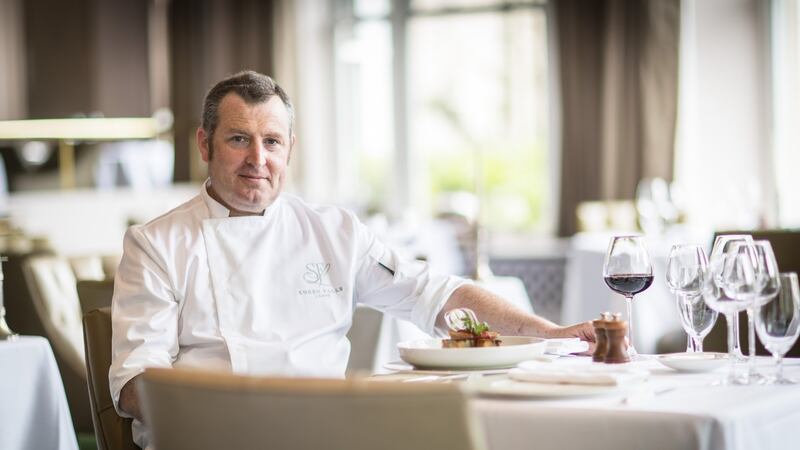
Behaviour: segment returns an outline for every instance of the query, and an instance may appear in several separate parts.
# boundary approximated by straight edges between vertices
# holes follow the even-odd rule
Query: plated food
[[[449,333],[450,339],[446,339],[442,340],[442,347],[447,348],[492,347],[500,346],[502,342],[498,337],[499,333],[490,330],[489,325],[485,322],[479,322],[473,311],[464,308],[448,311],[445,315],[445,319],[449,327]]]
[[[465,308],[449,310],[445,315],[445,320],[449,328],[449,338],[441,339],[430,339],[398,343],[398,349],[401,359],[417,369],[480,370],[508,368],[513,367],[520,362],[538,357],[544,354],[547,344],[544,339],[534,337],[514,336],[501,336],[489,329],[489,325],[478,320],[473,311]]]
[[[430,339],[398,343],[398,349],[401,359],[418,369],[476,370],[511,368],[523,361],[537,358],[544,354],[547,344],[546,340],[535,337],[513,336],[499,336],[498,339],[502,341],[502,345],[487,347],[445,347],[441,339]]]

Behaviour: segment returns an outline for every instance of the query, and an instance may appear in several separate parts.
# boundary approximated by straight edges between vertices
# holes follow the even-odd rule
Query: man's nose
[[[258,141],[254,141],[249,150],[247,158],[247,163],[255,167],[260,167],[265,165],[267,160],[267,150],[264,145],[264,144]]]

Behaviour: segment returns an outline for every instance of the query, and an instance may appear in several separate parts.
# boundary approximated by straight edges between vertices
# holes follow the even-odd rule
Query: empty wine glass
[[[755,262],[755,291],[751,305],[746,309],[748,320],[748,376],[751,381],[762,382],[766,380],[756,371],[755,364],[756,359],[755,332],[754,322],[757,308],[771,300],[780,291],[780,276],[777,262],[770,242],[765,240],[758,240],[753,242],[753,246]]]
[[[715,279],[715,263],[712,262],[707,271],[704,272],[702,278],[702,294],[703,298],[709,307],[725,316],[727,324],[729,370],[725,383],[730,384],[738,384],[741,382],[736,378],[735,363],[737,359],[736,348],[733,341],[736,337],[734,329],[734,323],[737,318],[736,314],[748,307],[749,301],[726,295],[719,283]],[[718,260],[716,264],[722,264],[722,260]],[[723,259],[729,260],[731,258],[727,257]]]
[[[713,280],[718,287],[722,286],[722,278],[724,265],[726,256],[730,253],[732,246],[738,242],[752,242],[752,236],[743,234],[735,234],[733,235],[718,235],[715,240],[710,257],[709,266]],[[733,355],[740,360],[744,359],[740,346],[738,316],[738,311],[734,311],[729,314],[724,313],[728,324],[728,351],[729,355]],[[721,295],[726,295],[721,289],[718,293]]]
[[[688,335],[687,352],[703,352],[702,342],[717,320],[718,312],[708,307],[701,294],[703,273],[708,269],[708,262],[704,251],[701,246],[694,244],[679,244],[672,247],[668,260],[666,278],[667,285],[677,298],[677,306],[682,326]]]
[[[603,273],[604,281],[612,290],[625,296],[628,326],[628,355],[632,357],[637,356],[633,339],[632,301],[635,295],[647,289],[653,282],[652,264],[645,248],[643,238],[638,236],[619,236],[611,239],[608,250],[605,256]]]
[[[785,354],[794,344],[800,333],[800,289],[798,285],[798,278],[796,273],[780,273],[780,287],[777,295],[773,296],[770,300],[758,307],[756,317],[756,330],[761,341],[774,357],[776,361],[775,378],[773,384],[793,384],[797,382],[784,377],[782,361]]]

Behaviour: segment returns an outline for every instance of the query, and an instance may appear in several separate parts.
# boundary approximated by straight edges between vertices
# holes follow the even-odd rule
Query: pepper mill
[[[604,362],[612,364],[631,362],[627,352],[625,343],[625,339],[627,332],[627,322],[622,320],[620,313],[614,313],[612,320],[606,321],[606,327],[607,343],[608,347]]]
[[[608,349],[608,345],[606,329],[606,324],[610,318],[609,313],[605,312],[600,315],[600,318],[592,321],[593,326],[596,338],[596,346],[592,358],[593,362],[604,362]]]

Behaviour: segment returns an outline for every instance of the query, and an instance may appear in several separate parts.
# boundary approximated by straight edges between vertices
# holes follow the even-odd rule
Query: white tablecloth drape
[[[642,449],[657,450],[777,450],[798,448],[797,433],[800,427],[800,385],[768,386],[713,386],[713,382],[723,377],[725,369],[703,374],[682,374],[660,366],[655,360],[634,363],[651,371],[651,378],[645,383],[643,393],[628,397],[616,396],[562,400],[551,400],[478,398],[471,403],[480,418],[490,450],[557,449],[628,450]],[[800,361],[792,359],[786,369],[789,376],[800,377]],[[762,359],[763,372],[771,373],[770,360]],[[654,395],[667,387],[673,390]]]
[[[59,371],[48,341],[41,337],[23,336],[13,341],[0,341],[0,449],[29,450],[73,450],[78,448],[76,437]]]

